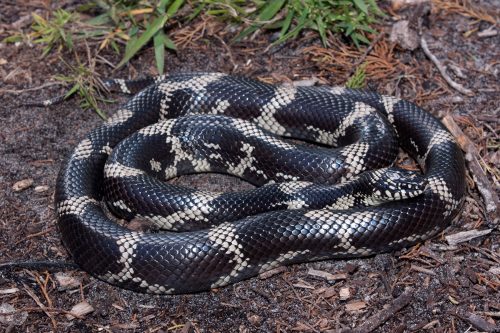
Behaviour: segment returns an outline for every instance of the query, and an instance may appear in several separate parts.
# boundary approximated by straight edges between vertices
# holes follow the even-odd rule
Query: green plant
[[[375,32],[370,26],[382,13],[373,0],[275,0],[269,1],[255,0],[251,1],[235,0],[199,0],[188,2],[181,0],[91,0],[79,7],[79,11],[96,15],[86,22],[80,22],[78,14],[59,9],[54,12],[52,18],[47,20],[33,13],[34,22],[30,36],[37,43],[45,43],[44,56],[55,46],[64,47],[71,50],[75,39],[91,39],[100,41],[100,48],[110,46],[118,53],[122,52],[119,43],[125,43],[123,56],[117,67],[123,66],[151,41],[153,45],[157,67],[161,74],[164,70],[164,58],[166,49],[176,50],[175,44],[165,33],[165,26],[173,17],[178,21],[188,21],[202,13],[232,21],[238,24],[248,26],[235,37],[234,41],[238,41],[261,29],[280,31],[276,44],[295,38],[302,31],[306,29],[317,31],[324,45],[328,46],[328,35],[341,32],[349,38],[359,47],[361,43],[370,43],[365,34]],[[19,41],[19,35],[14,35],[4,41]]]
[[[312,30],[317,32],[323,44],[328,46],[330,34],[341,33],[351,39],[356,46],[369,42],[367,34],[376,32],[370,27],[375,21],[377,16],[384,15],[377,6],[374,0],[273,0],[269,1],[257,0],[190,0],[89,0],[76,9],[81,13],[90,14],[92,18],[82,22],[83,15],[61,9],[54,11],[48,19],[33,13],[34,21],[31,32],[27,34],[14,34],[3,40],[7,42],[15,42],[25,39],[44,44],[43,57],[56,47],[59,52],[63,49],[74,50],[74,43],[90,41],[99,45],[95,53],[104,48],[110,47],[123,56],[116,67],[122,67],[150,42],[153,46],[157,68],[160,74],[164,72],[164,62],[166,50],[176,50],[176,45],[167,35],[168,27],[179,22],[188,22],[202,13],[242,26],[241,31],[233,40],[238,41],[262,30],[274,30],[280,32],[273,45],[295,38],[304,30]],[[93,70],[94,58],[90,59],[87,65],[82,64],[74,51],[75,64],[71,69],[72,74],[68,76],[58,76],[57,79],[73,85],[66,96],[79,95],[82,101],[82,108],[94,108],[100,116],[104,118],[104,114],[98,107],[98,101],[105,101],[102,94],[103,88]],[[356,86],[364,83],[364,70],[359,68],[347,84]]]
[[[121,67],[139,52],[146,44],[152,40],[153,42],[157,67],[160,74],[164,72],[164,61],[165,49],[177,50],[175,44],[165,33],[163,29],[165,25],[178,11],[184,4],[184,0],[161,0],[155,5],[148,1],[123,1],[97,0],[86,3],[86,5],[80,7],[80,10],[87,11],[91,9],[98,9],[104,12],[86,23],[94,27],[99,27],[108,31],[100,47],[110,45],[119,53],[119,49],[113,37],[118,37],[126,42],[125,51],[122,60],[118,63],[117,67]],[[142,19],[137,19],[138,16],[142,16]]]
[[[106,89],[99,77],[94,71],[95,65],[95,59],[90,57],[90,51],[87,49],[89,63],[85,64],[81,63],[79,57],[76,55],[77,65],[74,66],[61,59],[61,60],[70,70],[71,74],[66,76],[62,75],[55,75],[56,79],[72,86],[65,95],[64,98],[66,99],[76,94],[80,97],[80,106],[83,109],[93,109],[102,119],[106,119],[106,115],[99,107],[98,102],[112,102],[104,97]]]
[[[348,79],[345,85],[348,88],[356,89],[363,88],[365,85],[366,74],[365,70],[366,64],[362,64],[356,68],[356,70],[352,76]]]
[[[252,14],[257,19],[251,26],[244,30],[236,37],[237,42],[258,29],[280,29],[279,38],[274,42],[277,44],[296,37],[302,30],[307,29],[317,31],[324,46],[328,46],[328,34],[339,32],[350,38],[358,48],[361,43],[369,43],[365,33],[376,33],[370,26],[375,20],[375,16],[384,15],[373,0],[346,0],[342,1],[324,0],[276,0],[272,1],[254,1],[258,8]]]
[[[77,15],[64,10],[65,9],[58,9],[53,13],[53,17],[51,20],[47,20],[35,13],[32,14],[34,22],[32,26],[33,32],[32,36],[34,39],[34,43],[40,43],[45,44],[43,52],[44,57],[53,47],[58,46],[60,48],[65,47],[70,50],[73,49],[73,38],[72,33],[68,30],[68,25],[76,20]]]

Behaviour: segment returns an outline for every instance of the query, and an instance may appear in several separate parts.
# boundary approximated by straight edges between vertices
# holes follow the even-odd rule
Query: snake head
[[[427,183],[425,177],[421,174],[415,171],[405,170],[393,167],[389,167],[387,168],[379,169],[370,174],[370,181],[372,184],[374,191],[374,197],[382,201],[389,201],[398,200],[416,197],[424,192]]]

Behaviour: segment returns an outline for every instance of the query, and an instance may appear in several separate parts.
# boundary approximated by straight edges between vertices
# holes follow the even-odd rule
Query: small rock
[[[69,320],[72,320],[76,318],[80,318],[94,311],[94,309],[88,302],[84,301],[81,302],[73,306],[70,311],[73,314],[66,314],[66,318]]]
[[[29,178],[16,182],[12,187],[12,188],[15,192],[19,192],[24,190],[32,186],[34,181],[33,179]]]
[[[402,20],[395,23],[392,27],[391,33],[389,38],[391,42],[395,42],[403,48],[409,50],[414,50],[419,47],[419,40],[418,35],[416,31],[410,28],[408,20]]]
[[[46,192],[49,188],[49,186],[43,185],[41,186],[36,186],[34,189],[35,192],[38,193]]]

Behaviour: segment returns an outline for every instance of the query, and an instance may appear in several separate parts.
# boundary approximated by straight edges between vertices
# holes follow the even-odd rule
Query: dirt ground
[[[495,205],[491,198],[485,201],[477,183],[495,196],[499,192],[500,32],[497,26],[497,35],[481,37],[480,33],[493,25],[486,20],[479,20],[470,13],[447,7],[436,1],[430,13],[424,14],[422,30],[432,52],[447,67],[451,78],[473,92],[470,96],[459,92],[449,86],[421,48],[409,51],[389,42],[389,33],[394,21],[416,16],[414,8],[392,12],[381,24],[378,29],[388,32],[369,49],[357,50],[332,37],[332,46],[324,49],[314,34],[307,33],[279,48],[265,50],[274,35],[265,33],[243,43],[229,44],[235,30],[213,19],[200,18],[185,27],[176,27],[170,32],[179,46],[179,52],[166,54],[167,72],[190,71],[217,71],[242,74],[274,82],[316,79],[321,83],[343,84],[352,73],[353,64],[366,60],[368,88],[414,101],[441,118],[445,116],[464,133],[455,132],[472,162],[467,175],[469,190],[463,213],[457,221],[440,235],[424,243],[403,251],[355,260],[335,260],[295,265],[227,287],[193,295],[157,296],[139,294],[119,289],[97,280],[80,270],[0,270],[0,332],[9,332],[371,332],[467,332],[500,330],[500,237],[498,215],[486,211],[487,204]],[[81,111],[75,98],[50,108],[16,107],[21,101],[40,100],[60,94],[65,88],[52,84],[54,75],[69,72],[59,59],[68,55],[53,53],[42,59],[40,45],[0,44],[0,262],[32,260],[72,261],[62,244],[56,225],[53,203],[56,176],[61,164],[79,140],[102,121],[93,111]],[[24,17],[34,10],[45,14],[43,6],[23,1],[1,1],[0,6],[0,39],[17,29],[27,30],[30,21]],[[155,74],[154,55],[149,48],[124,69],[114,72],[103,62],[97,64],[97,72],[104,76],[127,78]],[[242,188],[248,185],[230,177],[201,175],[183,178],[182,183],[209,189]],[[499,20],[500,8],[493,1],[474,1],[474,8]],[[94,310],[77,318],[67,315],[77,303],[89,304]],[[470,232],[477,237],[454,245],[446,238],[461,232]],[[17,192],[13,184],[26,179],[33,179],[33,185]],[[61,285],[61,273],[73,278],[76,284],[65,289]],[[120,59],[110,51],[105,51],[100,55],[114,64]],[[105,107],[109,115],[117,106],[113,104]],[[120,102],[125,97],[113,96]]]

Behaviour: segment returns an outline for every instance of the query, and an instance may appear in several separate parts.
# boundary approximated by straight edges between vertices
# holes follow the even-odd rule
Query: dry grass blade
[[[379,42],[374,45],[370,53],[365,56],[362,50],[340,43],[333,43],[334,47],[326,48],[316,46],[312,46],[305,49],[304,52],[319,68],[331,72],[335,72],[339,76],[343,76],[345,80],[352,74],[353,70],[359,59],[365,58],[364,62],[365,70],[367,79],[374,80],[385,79],[390,76],[395,77],[403,74],[410,75],[414,70],[400,62],[394,55],[394,44],[389,44],[386,39],[382,38]]]
[[[498,21],[491,15],[482,10],[476,8],[471,5],[470,1],[466,0],[455,0],[451,1],[445,0],[432,0],[432,4],[438,9],[451,13],[457,14],[494,24]]]

